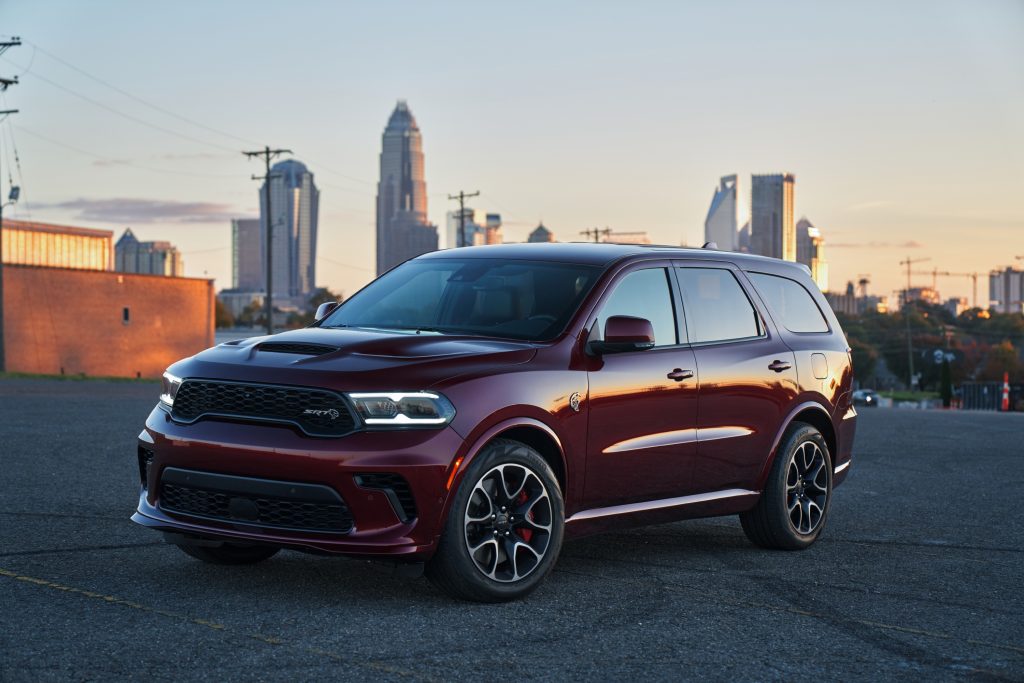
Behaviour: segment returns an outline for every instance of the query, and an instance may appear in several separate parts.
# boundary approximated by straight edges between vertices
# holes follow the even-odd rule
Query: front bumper
[[[411,560],[424,560],[432,554],[440,533],[442,515],[447,496],[446,484],[453,463],[464,447],[464,441],[453,429],[359,432],[337,439],[318,439],[300,435],[290,427],[208,420],[186,425],[175,423],[165,411],[154,407],[139,438],[139,447],[151,454],[150,464],[139,472],[145,479],[133,521],[149,528],[206,539],[270,544],[302,550],[371,557],[388,556]],[[245,478],[328,487],[342,498],[351,515],[352,530],[334,533],[316,530],[272,527],[238,519],[215,519],[163,509],[160,498],[163,476],[170,466],[172,472],[188,471]],[[395,497],[380,489],[361,486],[355,477],[369,473],[397,474],[407,482],[415,505],[415,516],[409,517],[396,508]]]

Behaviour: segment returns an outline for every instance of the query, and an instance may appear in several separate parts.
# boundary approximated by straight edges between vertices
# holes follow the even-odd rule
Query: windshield
[[[560,334],[601,273],[601,267],[575,264],[491,259],[430,258],[410,261],[385,274],[345,302],[321,323],[321,327],[353,327],[469,335],[537,341],[550,339]]]

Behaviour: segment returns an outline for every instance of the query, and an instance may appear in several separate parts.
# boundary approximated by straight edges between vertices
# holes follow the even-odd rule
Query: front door
[[[694,489],[701,492],[754,488],[781,424],[798,393],[797,376],[794,355],[752,301],[743,274],[724,264],[720,267],[697,266],[676,268],[689,336],[695,355],[700,382],[697,457],[693,478]]]
[[[641,265],[619,275],[603,298],[591,326],[591,339],[601,337],[607,318],[618,314],[651,320],[655,333],[655,348],[642,351],[608,354],[594,360],[589,373],[589,430],[584,505],[591,508],[680,496],[688,493],[694,457],[696,453],[697,376],[693,351],[680,341],[679,313],[669,269]]]

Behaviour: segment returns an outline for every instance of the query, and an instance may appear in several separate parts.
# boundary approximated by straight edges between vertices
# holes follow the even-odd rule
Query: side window
[[[760,273],[748,273],[749,277],[768,305],[774,317],[789,331],[799,333],[823,333],[829,331],[828,324],[808,291],[799,283],[788,278]]]
[[[644,318],[651,322],[654,330],[656,347],[678,344],[675,315],[667,275],[665,268],[651,268],[632,272],[619,281],[599,312],[597,322],[592,332],[592,338],[602,338],[606,320],[612,316],[628,316]]]
[[[691,343],[724,341],[756,337],[761,336],[763,331],[760,317],[730,270],[714,268],[678,268],[677,271]]]

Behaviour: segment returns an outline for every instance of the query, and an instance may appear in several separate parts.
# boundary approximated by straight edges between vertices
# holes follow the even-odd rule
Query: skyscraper
[[[376,235],[377,241],[377,275],[408,259],[438,248],[438,229],[427,220],[427,201],[424,174],[424,159],[420,130],[405,101],[399,101],[391,115],[382,138],[382,151],[380,157],[380,179],[378,187]]]
[[[796,261],[805,265],[811,270],[811,277],[823,292],[829,290],[828,277],[828,265],[825,259],[824,247],[825,241],[820,230],[811,223],[806,217],[802,217],[796,224]]]
[[[180,277],[184,276],[184,265],[180,252],[168,241],[154,241],[142,242],[138,240],[130,228],[127,228],[115,246],[115,270],[119,272]]]
[[[288,159],[272,166],[269,180],[270,186],[273,231],[272,242],[273,293],[275,304],[305,307],[316,288],[316,256],[319,192],[315,185],[313,174],[299,161]],[[260,195],[261,216],[260,233],[261,244],[266,238],[266,222],[265,189],[261,186]],[[265,274],[259,282],[265,286]]]
[[[729,175],[721,178],[719,185],[716,189],[705,222],[705,242],[715,242],[720,250],[738,251],[737,194],[737,175]]]
[[[528,242],[535,243],[554,242],[554,234],[541,223],[528,236]]]
[[[796,261],[796,236],[794,222],[794,194],[795,176],[788,174],[752,175],[751,194],[751,252],[758,254],[790,261]]]
[[[260,219],[232,219],[232,289],[250,292],[260,291],[264,289],[264,259]]]

